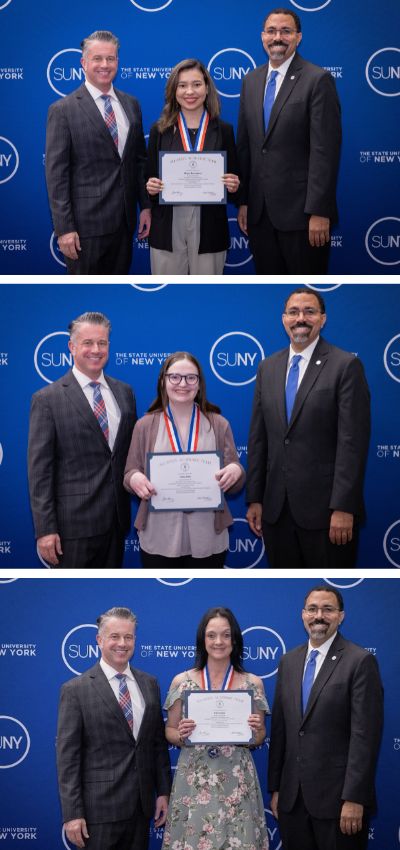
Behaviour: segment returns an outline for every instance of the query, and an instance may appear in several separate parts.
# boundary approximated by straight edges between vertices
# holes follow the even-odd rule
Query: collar
[[[313,647],[309,640],[307,648],[306,662],[311,651],[318,648],[318,652],[325,658],[327,655],[330,648],[338,633],[339,632],[335,632],[333,636],[331,637],[318,647]]]
[[[101,658],[99,662],[102,669],[108,680],[114,678],[117,674],[121,672],[128,678],[134,681],[134,678],[131,671],[129,664],[126,667],[124,671],[117,671],[102,658]]]
[[[82,373],[75,365],[72,367],[72,371],[75,377],[82,389],[83,389],[89,385],[93,379]],[[102,387],[107,388],[109,387],[105,379],[103,369],[99,377],[94,380],[99,383],[100,383]]]
[[[277,68],[273,68],[271,64],[268,62],[267,82],[272,71],[277,71],[280,76],[285,77],[289,67],[295,56],[295,52],[288,59]]]
[[[290,344],[289,351],[289,364],[292,359],[296,354],[300,354],[303,359],[309,363],[311,359],[313,353],[320,339],[319,335],[315,340],[311,343],[301,352],[295,352]]]
[[[105,94],[111,97],[111,99],[117,100],[112,83],[109,90],[106,94],[99,89],[85,79],[85,85],[94,100],[96,100]]]

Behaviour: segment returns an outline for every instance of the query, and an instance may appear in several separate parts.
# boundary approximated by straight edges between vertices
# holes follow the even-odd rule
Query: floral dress
[[[215,757],[208,756],[208,746],[196,745],[192,747],[182,747],[175,773],[163,843],[162,850],[268,850],[268,839],[262,796],[255,765],[248,747],[228,745],[218,747],[219,754]],[[178,686],[169,690],[164,707],[168,709],[181,697],[184,690],[201,690],[188,671],[186,677]],[[259,689],[244,673],[243,689],[253,690],[256,708],[270,713],[263,689]]]

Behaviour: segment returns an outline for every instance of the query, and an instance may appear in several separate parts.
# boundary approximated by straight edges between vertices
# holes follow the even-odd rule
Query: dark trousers
[[[283,850],[366,850],[368,841],[368,817],[363,822],[362,830],[354,835],[344,835],[340,830],[339,819],[325,819],[313,818],[306,809],[301,791],[300,790],[294,808],[289,812],[279,812],[279,827]]]
[[[248,225],[249,240],[257,274],[326,274],[328,270],[329,254],[330,246],[316,247],[311,247],[308,236],[308,230],[288,231],[278,231],[272,225],[265,207],[261,219],[255,224]]]
[[[121,567],[124,555],[124,534],[117,522],[115,520],[107,533],[86,538],[68,539],[62,538],[61,543],[63,554],[55,568],[92,569],[112,569]]]
[[[133,236],[127,226],[124,218],[119,227],[114,233],[80,239],[81,249],[77,260],[65,259],[69,275],[97,275],[128,274],[131,264],[133,245]]]
[[[150,824],[149,819],[144,817],[140,804],[132,820],[111,822],[113,823],[88,824],[89,839],[85,841],[85,850],[147,850],[149,841],[149,832]]]
[[[353,528],[353,538],[351,542],[343,545],[332,544],[329,539],[329,528],[312,530],[302,528],[296,524],[286,498],[281,514],[277,522],[273,524],[262,521],[262,529],[263,537],[270,567],[276,569],[333,569],[354,568],[356,562],[358,538],[358,527]]]
[[[226,551],[204,558],[194,558],[190,555],[174,558],[149,554],[141,550],[141,558],[143,568],[161,569],[174,568],[194,569],[198,568],[204,569],[223,568],[226,556]]]

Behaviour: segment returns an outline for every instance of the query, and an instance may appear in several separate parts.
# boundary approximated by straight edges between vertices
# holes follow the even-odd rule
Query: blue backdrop
[[[110,317],[113,326],[108,373],[135,386],[139,416],[144,414],[155,395],[156,383],[161,363],[171,351],[190,350],[200,359],[205,371],[209,399],[220,405],[223,413],[231,422],[240,459],[246,465],[247,439],[257,365],[261,358],[288,344],[281,320],[284,297],[294,288],[285,284],[270,285],[242,284],[105,285],[101,286],[59,284],[55,285],[4,285],[1,289],[3,308],[0,320],[0,397],[7,401],[0,423],[0,567],[41,567],[34,542],[26,479],[26,452],[30,394],[63,375],[72,363],[67,347],[69,321],[85,310],[100,310]],[[399,465],[400,461],[400,286],[393,284],[349,285],[318,286],[326,297],[328,319],[324,335],[327,340],[358,355],[364,364],[371,389],[373,426],[365,488],[368,520],[362,531],[358,566],[362,568],[400,567]],[[252,535],[244,518],[246,510],[242,494],[229,500],[235,522],[231,532],[228,568],[265,568],[262,543]],[[133,528],[126,541],[125,567],[139,566],[137,537]]]
[[[0,24],[2,36],[0,79],[2,114],[0,133],[0,272],[18,274],[64,274],[63,260],[53,239],[44,178],[45,125],[48,105],[73,90],[84,80],[79,61],[81,39],[97,28],[112,29],[121,38],[120,67],[114,84],[139,98],[143,109],[145,134],[161,112],[165,83],[171,68],[184,57],[196,55],[209,67],[221,96],[223,118],[236,127],[241,81],[250,70],[266,61],[260,38],[263,17],[276,4],[258,0],[246,4],[241,0],[184,0],[86,0],[85,4],[77,0],[53,0],[50,6],[45,0],[0,0]],[[366,3],[361,0],[286,0],[302,18],[303,36],[300,53],[307,59],[329,69],[335,77],[343,109],[344,139],[338,190],[340,221],[332,236],[331,272],[349,274],[392,274],[400,269],[400,215],[398,195],[400,168],[400,146],[398,130],[400,83],[400,9],[397,0],[383,0]],[[246,237],[237,229],[235,208],[229,207],[231,222],[231,244],[225,273],[254,274]],[[149,274],[148,244],[136,245],[133,270],[137,273]]]
[[[2,611],[0,646],[0,668],[4,685],[0,708],[0,795],[2,802],[0,822],[0,840],[6,849],[29,840],[40,850],[64,850],[72,847],[62,838],[54,753],[58,696],[61,684],[94,664],[98,658],[94,624],[98,614],[114,605],[127,605],[138,615],[138,634],[133,664],[158,677],[163,700],[170,682],[177,673],[192,666],[196,626],[205,610],[214,605],[223,605],[232,608],[244,633],[245,667],[263,678],[267,698],[272,706],[277,666],[282,653],[303,642],[306,638],[300,615],[304,597],[310,588],[328,579],[263,579],[247,576],[241,579],[169,580],[163,583],[150,579],[83,579],[16,580],[0,585],[0,604]],[[385,689],[385,724],[377,774],[378,812],[371,824],[369,850],[394,850],[399,847],[400,747],[399,701],[400,697],[400,657],[392,638],[398,631],[399,594],[400,584],[396,579],[342,580],[334,581],[343,591],[347,616],[341,629],[344,636],[365,647],[377,657]],[[266,806],[271,850],[278,850],[281,846],[276,823],[268,811],[269,796],[265,788],[269,738],[254,754]],[[162,830],[152,831],[150,850],[161,850]],[[170,751],[172,764],[176,765],[178,750],[172,746]]]

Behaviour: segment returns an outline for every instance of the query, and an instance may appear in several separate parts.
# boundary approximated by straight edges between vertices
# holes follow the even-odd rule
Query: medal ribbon
[[[221,690],[228,690],[230,689],[234,674],[234,670],[233,665],[228,665],[222,685]],[[207,691],[211,690],[209,673],[207,665],[201,670],[202,689]]]
[[[204,146],[205,137],[209,121],[209,113],[204,109],[194,144],[192,147],[190,136],[184,116],[182,112],[179,112],[178,117],[178,126],[184,151],[188,152],[193,151],[202,151]]]
[[[164,420],[170,444],[173,452],[178,453],[182,453],[183,451],[176,426],[170,406],[168,405],[167,411],[168,416],[164,410]],[[189,430],[189,434],[187,452],[196,452],[198,444],[200,421],[200,409],[198,405],[194,403]]]

